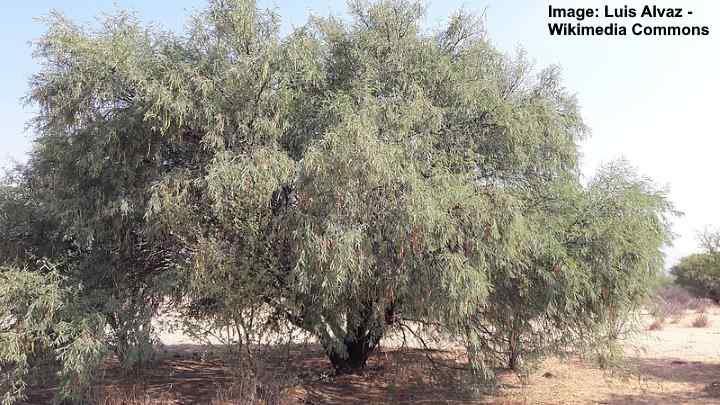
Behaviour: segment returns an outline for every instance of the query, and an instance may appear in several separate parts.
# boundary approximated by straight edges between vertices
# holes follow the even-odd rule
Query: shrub
[[[686,308],[694,302],[694,297],[685,289],[679,286],[675,285],[671,285],[659,289],[657,292],[657,297],[662,300],[676,307]]]
[[[655,277],[662,267],[662,259],[658,249],[667,239],[666,224],[655,216],[669,209],[664,194],[638,175],[622,161],[603,168],[586,190],[577,195],[564,195],[566,213],[554,217],[544,214],[542,229],[515,227],[521,232],[511,237],[516,241],[514,249],[522,254],[518,258],[506,259],[489,275],[493,288],[487,301],[468,325],[471,355],[477,355],[480,365],[502,365],[512,369],[521,369],[549,354],[576,349],[606,350],[602,357],[617,351],[612,347],[620,336],[636,325],[632,315],[651,292],[647,280]],[[560,251],[559,246],[571,246]]]
[[[664,326],[664,321],[661,319],[657,319],[657,318],[648,326],[648,330],[652,331],[661,330],[662,330]]]
[[[671,319],[674,323],[678,321],[686,310],[696,305],[696,300],[688,291],[681,287],[677,286],[666,286],[658,289],[651,302],[650,309],[651,314],[655,317],[662,320]]]
[[[106,353],[102,338],[103,323],[101,318],[86,314],[77,304],[78,290],[65,285],[65,280],[56,272],[55,267],[46,263],[42,263],[35,269],[0,268],[0,371],[0,403],[8,405],[25,399],[29,387],[27,383],[34,375],[48,371],[56,372],[60,378],[59,397],[78,400],[84,397],[94,377],[94,367],[98,365]]]
[[[249,404],[277,405],[281,404],[281,382],[272,380],[270,381],[259,381],[255,375],[239,375],[228,386],[219,387],[215,394],[215,398],[212,400],[211,405]]]

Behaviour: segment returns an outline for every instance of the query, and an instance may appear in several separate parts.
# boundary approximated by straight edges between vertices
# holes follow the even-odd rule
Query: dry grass
[[[97,390],[96,403],[105,405],[236,404],[265,404],[292,405],[305,403],[350,405],[357,404],[508,404],[588,404],[595,403],[616,405],[635,404],[720,404],[720,351],[717,347],[717,336],[720,332],[720,314],[714,305],[701,314],[685,311],[680,325],[666,323],[659,329],[649,328],[656,318],[645,317],[649,331],[625,343],[627,359],[622,368],[609,371],[598,368],[593,362],[575,358],[546,360],[539,365],[536,371],[522,379],[513,373],[499,372],[496,390],[474,390],[461,352],[449,350],[430,352],[421,350],[386,347],[370,359],[366,370],[358,375],[333,376],[332,369],[319,347],[312,345],[294,345],[283,351],[274,348],[264,356],[257,373],[248,374],[227,365],[223,356],[198,356],[202,348],[195,346],[172,346],[154,368],[132,377],[118,373],[115,363],[109,362]],[[687,328],[699,315],[707,318],[708,324],[702,328]],[[29,403],[48,404],[50,398],[37,395]]]
[[[148,392],[143,386],[134,385],[128,388],[112,387],[105,387],[98,389],[94,392],[92,403],[99,405],[172,405],[177,404],[177,399],[174,395],[167,393],[154,393]]]
[[[282,396],[282,386],[288,382],[284,383],[273,374],[267,373],[263,376],[259,376],[257,372],[246,369],[232,369],[233,378],[230,383],[218,388],[215,396],[209,404],[214,405],[251,404],[276,405],[280,405]]]
[[[662,319],[656,318],[647,328],[648,330],[653,331],[662,330],[664,327],[664,322]]]
[[[704,328],[709,326],[710,322],[709,318],[703,313],[701,313],[694,318],[692,322],[692,326],[695,328]]]

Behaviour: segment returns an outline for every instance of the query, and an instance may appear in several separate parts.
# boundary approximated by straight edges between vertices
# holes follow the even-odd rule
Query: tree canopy
[[[558,67],[535,71],[523,52],[509,58],[492,46],[476,16],[457,12],[443,28],[432,33],[423,27],[424,6],[410,0],[349,1],[350,20],[316,16],[287,35],[280,35],[280,16],[247,0],[211,0],[207,9],[193,16],[186,32],[178,34],[142,25],[134,15],[122,12],[106,17],[98,28],[77,25],[56,12],[47,17],[48,32],[34,44],[43,68],[32,77],[27,102],[39,107],[32,124],[36,135],[29,161],[7,178],[0,192],[0,247],[4,287],[29,294],[0,303],[0,339],[44,340],[30,350],[16,342],[0,353],[0,363],[15,371],[0,382],[16,388],[4,400],[21,397],[29,350],[42,351],[65,365],[60,373],[73,381],[109,349],[129,366],[150,355],[155,336],[151,320],[165,305],[185,319],[233,327],[240,342],[259,329],[291,325],[318,339],[338,373],[360,369],[385,335],[410,323],[429,326],[466,345],[473,364],[485,372],[502,363],[511,366],[603,336],[641,302],[647,290],[645,281],[662,268],[661,246],[669,241],[668,215],[673,212],[664,192],[620,162],[605,168],[586,186],[581,182],[578,145],[587,133],[575,98],[562,85]],[[65,397],[82,396],[69,385]],[[37,315],[38,305],[54,308]],[[54,330],[52,340],[40,331]]]

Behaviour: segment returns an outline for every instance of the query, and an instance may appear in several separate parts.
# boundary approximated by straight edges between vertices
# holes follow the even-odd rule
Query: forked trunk
[[[513,328],[509,334],[508,339],[508,360],[507,367],[511,370],[518,371],[521,365],[520,338],[518,330],[520,326],[513,322]]]
[[[330,350],[328,355],[333,366],[338,374],[348,374],[355,373],[365,368],[369,357],[375,349],[377,345],[368,335],[366,335],[358,339],[351,340],[346,337],[344,344],[346,357],[334,350]]]
[[[348,374],[355,373],[365,368],[369,356],[374,352],[382,337],[384,329],[383,327],[374,327],[370,318],[370,306],[366,304],[366,309],[363,313],[363,322],[352,331],[348,331],[348,334],[344,337],[343,342],[345,353],[339,353],[333,346],[326,346],[326,351],[331,362],[337,374]]]

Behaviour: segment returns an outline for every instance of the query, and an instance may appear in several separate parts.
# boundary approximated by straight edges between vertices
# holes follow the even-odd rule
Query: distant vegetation
[[[704,252],[690,255],[681,259],[671,270],[677,284],[687,289],[696,295],[714,300],[716,302],[720,302],[720,231],[715,231],[707,230],[699,236]]]
[[[349,3],[350,21],[318,16],[284,36],[279,35],[279,16],[246,0],[212,0],[206,10],[192,17],[185,33],[175,34],[140,24],[130,13],[107,16],[99,27],[79,26],[56,12],[46,18],[49,31],[34,44],[42,69],[32,77],[27,101],[36,107],[34,147],[26,164],[11,172],[0,188],[0,394],[5,405],[25,397],[38,369],[53,369],[60,380],[59,398],[82,401],[102,361],[113,353],[126,368],[139,367],[152,358],[157,336],[152,321],[162,310],[178,314],[186,333],[202,338],[222,330],[241,362],[255,355],[256,346],[298,330],[318,341],[338,374],[357,372],[387,334],[418,329],[451,339],[467,349],[471,368],[480,379],[491,379],[496,366],[523,370],[544,356],[586,349],[606,357],[640,305],[647,301],[654,278],[664,269],[661,248],[670,238],[668,216],[674,214],[665,192],[621,161],[604,166],[586,185],[580,179],[578,142],[587,134],[575,98],[563,88],[558,67],[535,71],[524,55],[504,56],[486,40],[479,18],[460,11],[442,29],[431,33],[422,30],[423,5],[405,0]]]
[[[715,304],[720,300],[720,232],[708,229],[700,234],[700,241],[704,252],[692,254],[683,258],[670,269],[670,274],[656,278],[653,296],[650,301],[649,308],[654,320],[648,329],[661,329],[664,323],[669,320],[675,324],[689,309],[699,314],[693,322],[694,327],[705,327],[710,322],[704,314],[708,306]]]

